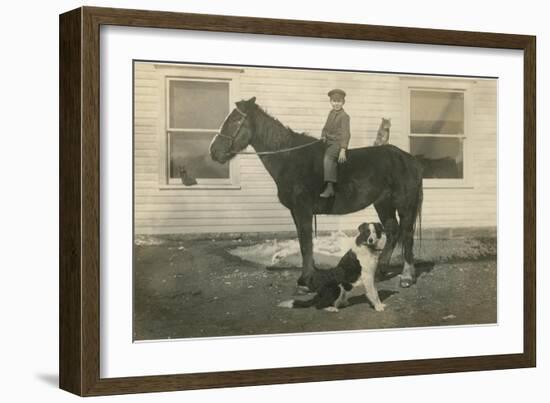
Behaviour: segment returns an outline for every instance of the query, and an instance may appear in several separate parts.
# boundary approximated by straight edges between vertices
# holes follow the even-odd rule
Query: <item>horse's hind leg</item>
[[[379,265],[383,267],[388,266],[392,255],[399,237],[399,227],[396,216],[396,209],[392,205],[390,200],[386,199],[386,200],[373,204],[386,233],[387,239],[386,244],[381,254],[379,261]]]
[[[400,277],[400,287],[407,288],[416,282],[416,273],[414,263],[413,247],[414,241],[414,235],[416,216],[416,212],[412,209],[404,209],[404,211],[399,210],[400,224],[400,235],[402,242],[404,264],[402,273]]]

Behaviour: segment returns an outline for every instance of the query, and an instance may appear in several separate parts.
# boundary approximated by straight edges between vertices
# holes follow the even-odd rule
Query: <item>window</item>
[[[174,78],[168,78],[166,82],[167,106],[166,130],[167,136],[167,178],[168,184],[184,185],[183,173],[187,179],[195,179],[198,185],[217,185],[232,184],[230,162],[221,165],[211,159],[209,153],[209,146],[230,110],[231,81],[222,79]]]
[[[460,89],[409,88],[407,92],[408,96],[408,116],[409,148],[410,152],[423,165],[423,175],[426,184],[438,185],[464,185],[467,178],[467,160],[466,156],[467,128],[467,91]]]

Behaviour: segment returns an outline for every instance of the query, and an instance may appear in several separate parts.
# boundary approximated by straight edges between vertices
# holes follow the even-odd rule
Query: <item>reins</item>
[[[270,155],[288,152],[296,150],[310,146],[319,142],[323,140],[318,139],[312,142],[292,147],[271,151],[262,151],[258,152],[254,151],[245,151],[237,152],[234,154],[249,155]]]

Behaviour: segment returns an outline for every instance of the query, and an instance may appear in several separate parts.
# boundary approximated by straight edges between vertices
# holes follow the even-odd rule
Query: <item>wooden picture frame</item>
[[[87,7],[83,7],[60,15],[60,346],[60,388],[79,395],[86,396],[303,382],[488,370],[533,367],[536,363],[536,272],[536,154],[535,150],[536,92],[536,41],[534,36],[319,22],[240,17]],[[100,29],[102,25],[196,30],[229,33],[244,33],[374,41],[522,50],[524,63],[524,190],[523,344],[523,353],[497,355],[283,368],[115,378],[100,378],[100,277],[99,273],[100,221],[99,122],[100,100]]]

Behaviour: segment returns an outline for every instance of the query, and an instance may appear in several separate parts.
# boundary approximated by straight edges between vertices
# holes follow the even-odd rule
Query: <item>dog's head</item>
[[[377,250],[381,250],[384,248],[386,241],[386,235],[384,231],[383,226],[379,223],[362,223],[358,228],[359,233],[355,241],[357,246],[365,246],[371,249]]]

